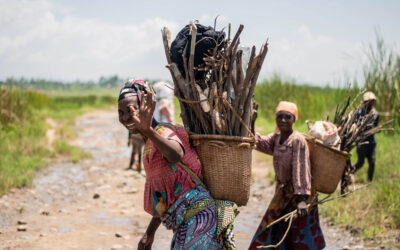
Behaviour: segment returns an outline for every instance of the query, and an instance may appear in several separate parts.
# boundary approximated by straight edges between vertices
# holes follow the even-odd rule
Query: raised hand
[[[144,133],[148,132],[151,128],[153,118],[153,114],[155,109],[156,103],[157,102],[153,100],[154,93],[150,90],[149,89],[146,99],[143,92],[142,93],[143,98],[142,98],[138,112],[137,110],[136,110],[131,106],[129,107],[131,111],[132,117],[137,129],[142,132]]]
[[[297,205],[297,213],[299,217],[301,217],[306,216],[308,212],[307,211],[307,207],[308,207],[305,201],[300,201]]]

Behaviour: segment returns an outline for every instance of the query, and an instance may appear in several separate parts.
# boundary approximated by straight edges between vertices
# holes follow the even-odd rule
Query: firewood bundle
[[[370,136],[376,133],[386,130],[393,130],[393,128],[385,128],[385,126],[391,124],[393,120],[390,120],[376,127],[373,127],[373,121],[375,114],[371,113],[364,115],[366,116],[358,117],[357,112],[361,107],[361,104],[357,106],[355,110],[347,110],[353,106],[350,102],[352,98],[349,95],[345,100],[342,105],[338,106],[335,113],[334,123],[337,125],[339,134],[341,141],[340,146],[340,150],[344,151],[349,152],[357,145],[361,145],[361,141]],[[357,98],[362,92],[360,92],[359,95],[354,98],[353,103]]]
[[[256,54],[256,47],[252,47],[247,67],[243,67],[242,57],[243,53],[239,46],[241,33],[244,25],[240,26],[232,40],[228,37],[219,42],[204,56],[202,64],[195,66],[194,59],[197,44],[196,37],[197,29],[196,24],[192,23],[189,30],[191,38],[190,44],[186,44],[190,49],[189,59],[183,52],[183,59],[184,71],[179,70],[177,64],[172,61],[170,52],[171,44],[170,32],[165,26],[162,31],[165,52],[168,63],[167,67],[170,71],[175,86],[174,92],[180,103],[182,120],[186,129],[197,134],[214,134],[246,137],[253,134],[257,106],[253,97],[257,79],[268,50],[268,44],[263,45],[260,51]]]

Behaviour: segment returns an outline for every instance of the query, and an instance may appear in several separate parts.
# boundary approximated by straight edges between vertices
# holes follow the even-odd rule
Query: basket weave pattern
[[[252,152],[252,148],[254,144],[237,140],[216,140],[206,136],[195,139],[192,139],[192,143],[196,150],[200,159],[202,166],[202,172],[204,179],[204,181],[213,198],[223,200],[227,200],[235,202],[239,206],[243,206],[247,204],[250,194],[251,172]]]
[[[333,193],[337,188],[345,169],[347,160],[349,156],[347,153],[331,148],[325,145],[311,137],[305,136],[309,148],[310,154],[311,167],[312,177],[313,184],[318,192],[329,194]]]

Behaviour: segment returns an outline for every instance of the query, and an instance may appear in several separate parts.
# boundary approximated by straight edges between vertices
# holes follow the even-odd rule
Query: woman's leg
[[[375,167],[376,155],[376,144],[371,144],[370,146],[370,150],[367,157],[369,166],[368,171],[368,180],[371,181],[373,180],[374,171]]]

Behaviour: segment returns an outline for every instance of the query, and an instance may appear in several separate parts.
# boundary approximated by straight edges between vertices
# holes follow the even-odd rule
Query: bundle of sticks
[[[361,104],[354,109],[349,111],[349,109],[354,106],[354,103],[363,92],[361,92],[351,101],[351,96],[346,97],[345,101],[340,105],[337,106],[335,114],[334,123],[338,127],[338,131],[341,141],[340,146],[340,150],[350,152],[354,147],[363,143],[369,143],[367,142],[360,142],[364,139],[376,133],[386,130],[393,130],[393,128],[386,128],[387,125],[391,124],[394,120],[389,120],[378,126],[374,126],[374,119],[375,114],[369,113],[363,116],[358,116],[357,111],[361,108]]]
[[[181,109],[181,115],[185,128],[191,132],[199,134],[215,134],[246,137],[249,136],[254,136],[254,123],[257,106],[254,101],[254,92],[257,80],[264,60],[268,50],[268,43],[264,44],[257,55],[255,46],[252,47],[250,57],[247,68],[244,68],[242,62],[243,51],[239,47],[240,39],[240,35],[243,30],[243,25],[240,26],[232,40],[228,37],[216,45],[203,59],[204,63],[195,67],[194,64],[194,57],[197,43],[196,38],[197,27],[193,22],[190,26],[191,43],[185,46],[190,46],[190,55],[187,59],[184,52],[182,55],[184,64],[184,73],[181,73],[176,63],[172,62],[170,53],[171,43],[170,32],[165,26],[162,31],[165,53],[169,64],[165,66],[170,70],[175,87],[174,92],[179,101]],[[203,73],[201,79],[195,77],[199,72]]]

